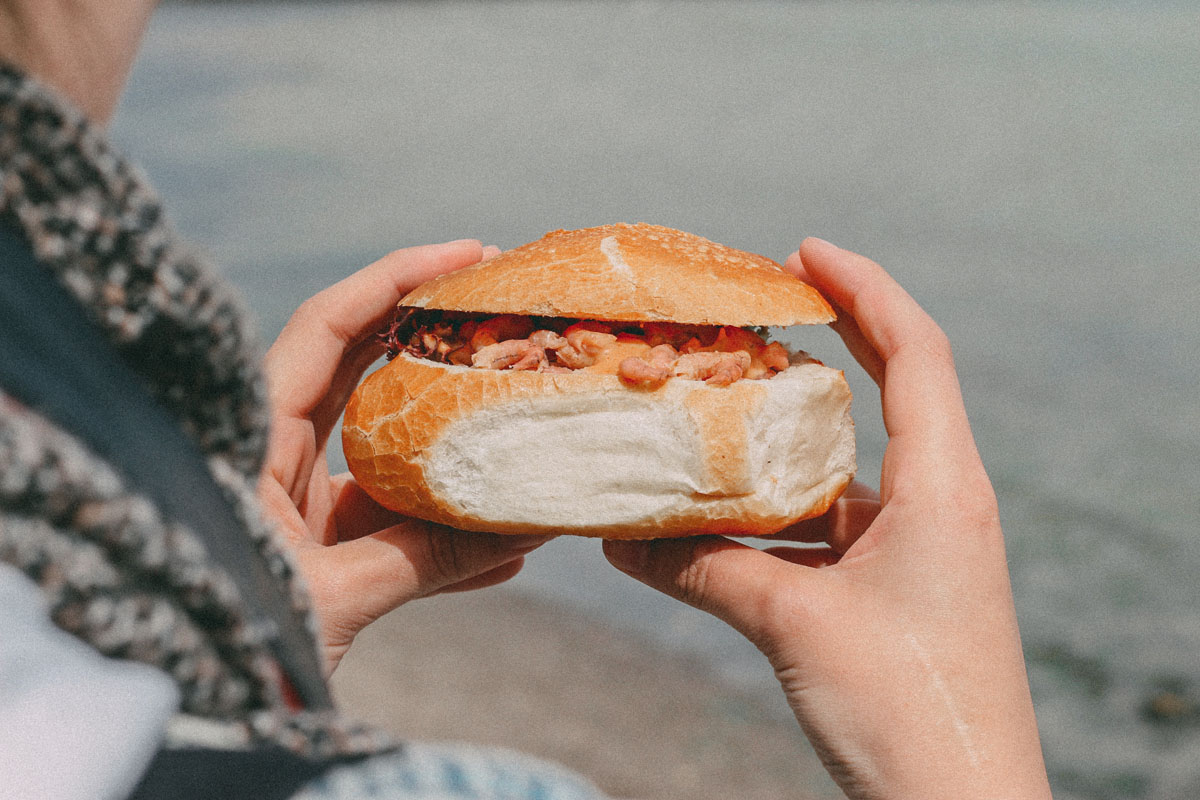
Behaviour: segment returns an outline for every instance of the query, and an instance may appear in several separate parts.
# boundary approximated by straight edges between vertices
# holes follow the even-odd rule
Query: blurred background
[[[147,170],[184,233],[203,245],[240,286],[267,342],[306,297],[396,247],[471,236],[508,248],[552,230],[628,220],[665,224],[782,260],[805,235],[817,235],[881,261],[949,331],[982,455],[997,486],[1044,747],[1059,799],[1200,797],[1200,399],[1200,12],[1194,3],[1056,3],[468,2],[166,4],[155,19],[112,131],[120,146]],[[718,623],[627,581],[603,561],[596,541],[558,541],[536,553],[513,584],[469,598],[437,598],[387,618],[353,650],[338,679],[348,707],[405,733],[509,743],[567,761],[618,794],[663,797],[836,797],[801,737],[761,656]],[[791,342],[846,370],[855,396],[862,479],[876,485],[885,440],[875,388],[827,329],[788,332]]]

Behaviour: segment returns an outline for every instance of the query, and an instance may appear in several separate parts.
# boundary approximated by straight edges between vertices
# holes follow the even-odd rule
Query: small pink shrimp
[[[510,369],[517,371],[542,371],[548,364],[546,353],[544,349],[534,345],[527,340],[523,340],[527,346],[527,348],[519,360],[511,365]]]
[[[544,349],[557,350],[568,343],[564,337],[551,330],[541,329],[533,332],[529,337],[529,341],[536,346]]]
[[[596,332],[574,324],[566,330],[565,337],[568,343],[556,350],[558,360],[567,366],[577,370],[595,363],[603,351],[616,342],[617,337],[609,333]]]
[[[751,356],[744,351],[725,353],[706,351],[682,355],[676,362],[673,371],[674,376],[695,380],[704,380],[709,386],[727,386],[741,379],[746,369],[751,363]]]
[[[623,359],[618,367],[618,375],[622,381],[632,385],[655,388],[661,385],[671,376],[673,367],[680,354],[669,344],[663,343],[654,347],[644,356],[637,356]]]
[[[529,352],[533,350],[540,353],[544,359],[544,351],[534,347],[527,339],[512,339],[482,347],[471,356],[472,365],[477,368],[492,369],[504,369],[516,365],[529,357]]]

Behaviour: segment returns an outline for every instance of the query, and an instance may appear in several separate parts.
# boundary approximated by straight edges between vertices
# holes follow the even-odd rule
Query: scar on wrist
[[[950,718],[956,734],[961,743],[972,768],[977,770],[980,766],[980,759],[973,740],[970,726],[963,717],[953,696],[941,673],[933,663],[929,653],[911,632],[904,637],[921,664],[932,685],[934,691],[942,703]]]

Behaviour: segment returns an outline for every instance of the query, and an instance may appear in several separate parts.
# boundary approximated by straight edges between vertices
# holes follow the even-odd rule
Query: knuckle
[[[705,594],[705,586],[707,582],[707,568],[703,563],[689,565],[680,573],[677,583],[678,596],[680,600],[687,604],[706,611]]]
[[[924,356],[943,364],[953,365],[953,351],[948,335],[932,318],[926,317],[925,322],[917,332],[916,344],[921,350]]]
[[[998,503],[995,491],[982,464],[977,461],[973,464],[962,466],[956,488],[952,493],[954,502],[963,513],[981,521],[993,521],[998,519]]]
[[[463,557],[457,536],[438,529],[431,529],[426,532],[427,563],[434,583],[441,587],[463,578]]]
[[[293,319],[306,322],[321,318],[324,302],[323,293],[318,293],[308,298],[301,303],[293,314]]]
[[[323,291],[306,299],[299,305],[290,317],[288,324],[298,330],[303,331],[309,331],[326,324],[328,317],[327,308],[328,304]]]
[[[932,331],[930,335],[930,344],[931,354],[936,358],[940,359],[944,364],[952,369],[954,368],[954,359],[953,348],[949,337],[942,328],[935,323],[932,323]]]
[[[986,478],[970,479],[960,479],[959,485],[939,499],[940,515],[949,529],[971,541],[984,542],[1002,538],[998,503],[995,493]]]
[[[705,611],[710,611],[709,585],[712,574],[713,559],[707,557],[710,551],[702,539],[688,539],[679,555],[682,566],[675,579],[676,596],[684,603]]]
[[[966,524],[972,529],[984,533],[1000,530],[1000,521],[998,503],[994,493],[988,485],[981,490],[974,492],[972,497],[963,500],[960,507]]]

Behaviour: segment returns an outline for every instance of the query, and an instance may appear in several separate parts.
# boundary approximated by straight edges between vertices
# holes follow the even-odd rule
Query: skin
[[[874,262],[819,240],[807,239],[785,268],[818,288],[838,308],[837,332],[880,388],[888,439],[879,494],[856,482],[825,516],[796,525],[774,539],[822,544],[818,547],[772,546],[763,551],[721,537],[604,543],[609,562],[641,582],[723,619],[757,645],[772,663],[793,712],[831,774],[850,798],[1050,798],[1017,627],[995,497],[968,424],[948,340],[932,319]]]
[[[0,0],[0,58],[19,67],[57,89],[76,104],[90,120],[101,126],[107,125],[126,81],[144,31],[158,0]]]
[[[773,546],[761,551],[721,537],[605,543],[605,553],[616,567],[656,589],[720,617],[752,640],[770,660],[797,718],[834,778],[851,798],[1046,798],[1050,797],[1022,656],[993,490],[980,461],[964,411],[950,348],[942,331],[879,266],[861,256],[809,238],[784,266],[814,285],[839,308],[838,333],[881,390],[888,439],[879,494],[856,482],[825,516],[798,525],[774,538],[780,542],[820,543],[818,547]],[[381,352],[372,335],[404,292],[437,274],[472,264],[494,252],[473,239],[396,251],[312,298],[297,311],[266,356],[273,429],[259,491],[264,508],[287,535],[311,590],[322,625],[326,665],[331,672],[360,629],[392,608],[421,596],[493,585],[512,577],[544,538],[465,534],[396,515],[371,502],[349,476],[329,476],[324,452],[339,413],[360,375]],[[101,126],[112,116],[154,0],[0,0],[0,56],[62,92]]]

